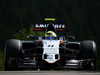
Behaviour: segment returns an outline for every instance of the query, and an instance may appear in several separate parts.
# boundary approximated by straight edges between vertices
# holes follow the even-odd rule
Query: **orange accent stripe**
[[[47,28],[35,28],[32,30],[45,30]]]
[[[67,29],[56,29],[62,31],[67,31]]]
[[[64,43],[64,41],[60,41],[60,45],[62,43]]]
[[[37,41],[37,43],[42,43],[42,41]]]

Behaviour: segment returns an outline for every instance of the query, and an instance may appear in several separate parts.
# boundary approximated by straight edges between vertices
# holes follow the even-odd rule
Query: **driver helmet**
[[[45,35],[45,38],[48,39],[55,39],[56,38],[56,34],[52,31],[48,31]]]

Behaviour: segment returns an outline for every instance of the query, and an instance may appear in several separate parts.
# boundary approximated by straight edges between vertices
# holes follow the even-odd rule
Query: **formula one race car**
[[[34,24],[33,27],[33,32],[37,31],[44,31],[46,32],[44,36],[39,36],[39,35],[35,38],[34,33],[31,35],[27,36],[27,38],[32,38],[36,39],[37,40],[27,41],[19,40],[15,39],[11,39],[6,42],[4,56],[4,69],[7,70],[12,70],[29,69],[38,69],[43,70],[54,69],[65,69],[70,68],[75,69],[92,70],[97,70],[97,56],[96,43],[93,41],[88,40],[86,41],[77,42],[69,41],[69,39],[73,39],[76,37],[72,36],[68,36],[68,30],[66,25],[64,24],[54,24],[52,23],[55,19],[48,18],[44,20],[50,20],[50,23],[48,24]]]

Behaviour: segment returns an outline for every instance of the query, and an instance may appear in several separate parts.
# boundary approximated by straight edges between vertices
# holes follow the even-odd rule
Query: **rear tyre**
[[[97,54],[96,43],[93,41],[82,41],[81,44],[81,49],[80,53],[81,59],[85,60],[82,62],[82,64],[83,69],[90,69],[97,70]]]
[[[11,39],[7,41],[5,46],[4,59],[4,70],[8,71],[9,70],[18,70],[17,59],[19,58],[21,49],[22,49],[22,44],[20,40],[12,39]],[[13,61],[10,60],[14,59],[13,60]]]

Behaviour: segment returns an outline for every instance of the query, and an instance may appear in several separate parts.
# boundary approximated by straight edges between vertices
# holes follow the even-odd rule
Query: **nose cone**
[[[47,54],[46,56],[46,53],[43,57],[47,58],[46,59],[42,59],[45,61],[50,64],[52,64],[59,60],[60,60],[60,56],[56,56],[58,57],[55,56],[59,54],[54,55],[56,54]]]

